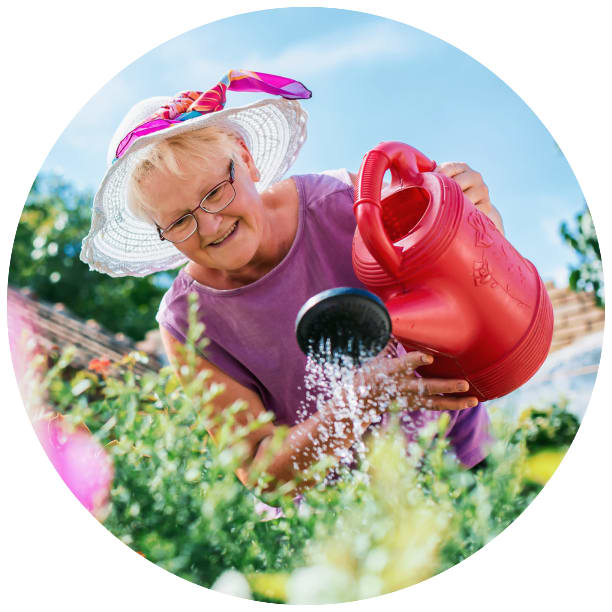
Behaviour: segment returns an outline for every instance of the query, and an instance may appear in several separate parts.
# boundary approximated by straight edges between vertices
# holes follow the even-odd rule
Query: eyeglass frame
[[[171,223],[165,228],[162,229],[159,225],[155,224],[159,237],[161,241],[167,241],[173,244],[179,244],[189,239],[198,229],[198,220],[194,213],[199,209],[209,214],[217,214],[225,209],[232,203],[236,196],[236,190],[234,186],[235,178],[235,165],[233,159],[230,159],[229,178],[220,182],[210,189],[194,209],[183,215]],[[207,209],[201,204],[216,190],[226,183],[230,183],[234,193],[231,199],[220,209],[213,211]],[[175,225],[188,216],[193,217],[196,225],[193,231],[186,237],[180,241],[174,242],[163,235],[175,226]]]

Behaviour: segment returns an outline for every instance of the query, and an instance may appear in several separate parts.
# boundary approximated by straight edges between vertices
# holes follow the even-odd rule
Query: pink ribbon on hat
[[[284,97],[288,99],[308,99],[313,95],[302,83],[285,77],[263,73],[241,70],[231,70],[214,87],[205,92],[193,91],[188,90],[178,93],[171,101],[164,105],[143,123],[132,130],[122,139],[117,148],[115,160],[121,158],[135,140],[145,135],[165,129],[173,125],[198,116],[222,110],[226,102],[226,91],[263,92]]]

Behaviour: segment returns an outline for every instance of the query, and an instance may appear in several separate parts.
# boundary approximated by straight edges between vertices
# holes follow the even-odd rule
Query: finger
[[[464,191],[472,187],[479,187],[484,186],[484,182],[481,175],[479,173],[468,168],[468,170],[458,173],[452,177],[454,181],[458,183],[462,190]]]
[[[449,410],[456,411],[463,410],[475,407],[479,403],[476,397],[465,397],[457,398],[441,396],[429,396],[418,399],[415,407],[424,408],[431,410]]]
[[[440,164],[435,168],[435,172],[439,172],[451,178],[453,178],[459,174],[470,170],[470,167],[466,164],[462,162],[445,162]]]
[[[404,382],[402,387],[409,391],[427,395],[432,395],[444,393],[459,393],[469,391],[469,384],[466,380],[458,379],[428,378],[412,378]]]
[[[426,353],[419,351],[413,351],[400,356],[391,358],[379,355],[361,368],[362,372],[368,375],[376,373],[382,373],[388,375],[393,375],[399,372],[403,372],[412,371],[417,368],[433,362],[433,357]]]
[[[408,370],[413,370],[424,365],[430,365],[434,360],[433,356],[427,353],[419,351],[412,351],[395,359],[390,365],[389,373],[392,374]]]
[[[475,186],[477,187],[471,187],[464,191],[464,195],[475,205],[481,207],[481,210],[487,214],[490,212],[491,204],[489,200],[488,191],[486,188]]]
[[[430,364],[434,361],[432,356],[419,351],[414,351],[401,356],[393,358],[383,357],[379,356],[365,365],[356,372],[354,380],[355,384],[368,386],[373,385],[377,386],[384,385],[396,379],[399,381],[403,380],[401,375],[411,376],[415,369],[421,366]]]

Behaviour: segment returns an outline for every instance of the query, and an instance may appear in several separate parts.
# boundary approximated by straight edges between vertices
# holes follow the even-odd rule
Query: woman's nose
[[[223,218],[221,214],[215,213],[209,213],[199,208],[194,213],[196,217],[198,226],[198,232],[200,236],[207,238],[214,236],[219,230],[222,224]]]

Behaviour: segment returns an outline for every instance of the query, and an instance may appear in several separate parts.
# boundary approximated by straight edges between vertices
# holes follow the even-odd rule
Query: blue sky
[[[483,174],[494,203],[502,214],[508,239],[537,266],[542,276],[566,285],[567,265],[575,259],[570,249],[562,243],[557,232],[561,220],[571,220],[584,206],[584,199],[574,175],[551,135],[519,97],[491,72],[451,45],[403,24],[362,13],[322,8],[292,8],[243,14],[195,29],[159,46],[120,72],[85,105],[59,138],[40,171],[58,171],[80,187],[94,189],[104,174],[107,144],[118,123],[130,107],[139,100],[154,95],[171,95],[183,89],[205,90],[213,86],[230,67],[284,75],[302,81],[313,93],[313,98],[303,103],[309,114],[308,139],[290,173],[297,174],[342,167],[357,172],[363,154],[382,140],[400,140],[415,146],[437,161],[464,161]],[[248,104],[262,95],[228,92],[228,106]]]

